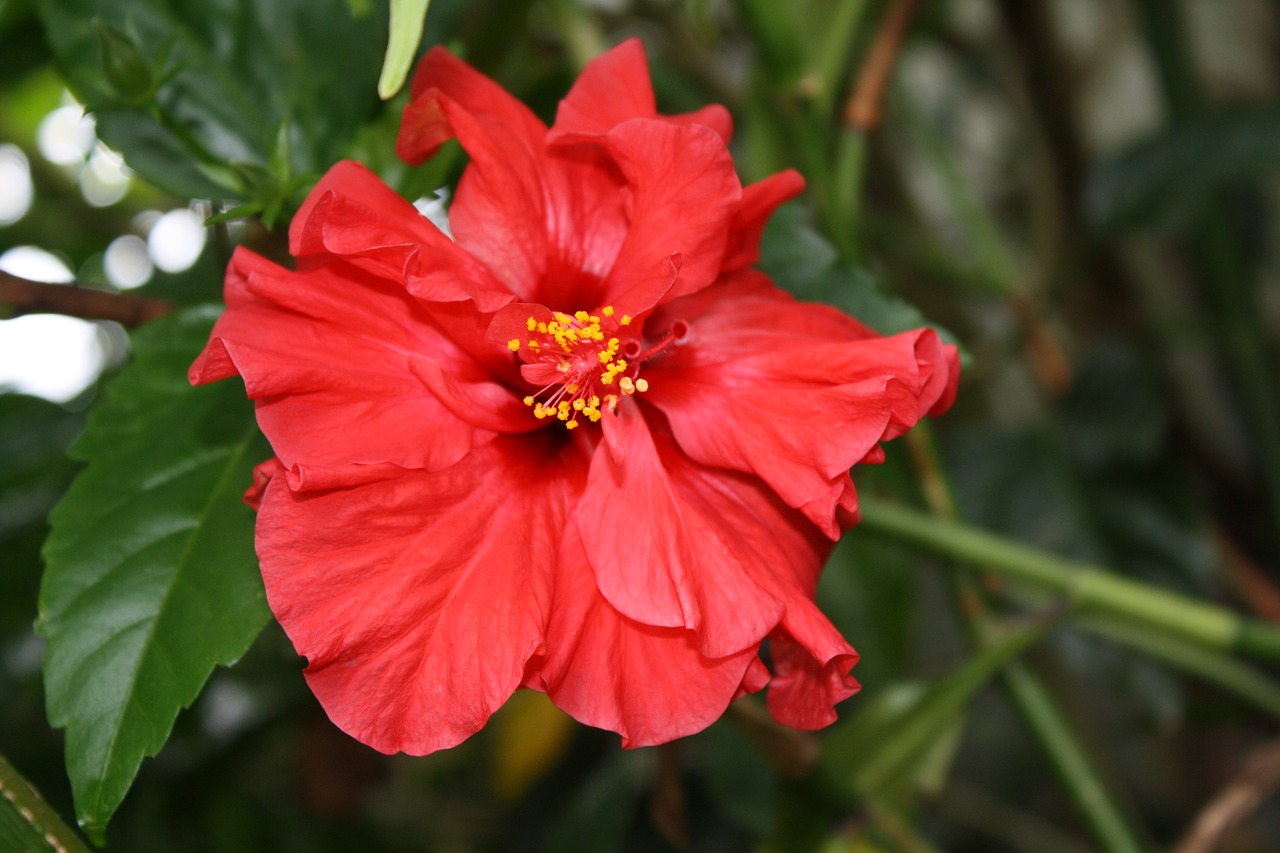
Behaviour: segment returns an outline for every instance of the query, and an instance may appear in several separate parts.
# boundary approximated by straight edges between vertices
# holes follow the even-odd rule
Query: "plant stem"
[[[1021,661],[1013,661],[1002,671],[1002,679],[1019,709],[1031,727],[1063,782],[1071,792],[1087,821],[1104,849],[1113,853],[1139,853],[1142,849],[1108,791],[1106,784],[1089,759],[1088,754],[1052,695],[1038,677]]]
[[[32,281],[0,270],[0,304],[6,307],[11,316],[34,313],[48,312],[94,320],[111,320],[131,328],[174,312],[174,305],[166,301],[110,292],[71,284],[54,284]]]
[[[863,526],[915,544],[980,570],[989,570],[1064,596],[1074,609],[1115,614],[1154,627],[1203,646],[1280,661],[1280,628],[1243,616],[1225,608],[1195,600],[1088,565],[1072,562],[955,522],[939,519],[909,508],[872,501],[862,503]]]
[[[1001,680],[1013,703],[1035,737],[1104,849],[1110,853],[1139,853],[1143,849],[1086,750],[1049,690],[1035,672],[1019,660],[1013,660],[1001,669]],[[933,434],[928,424],[920,424],[905,438],[926,502],[934,513],[932,517],[919,515],[936,524],[955,524],[956,504],[950,481],[942,467]],[[989,610],[983,588],[972,578],[953,575],[951,579],[953,592],[971,635],[978,646],[987,647],[993,642],[996,621]],[[866,503],[862,515],[866,519]]]
[[[88,848],[51,807],[47,805],[38,793],[4,757],[0,756],[0,826],[0,840],[6,850],[35,850],[43,842],[44,848],[55,853],[88,853]]]
[[[885,96],[899,52],[917,5],[917,0],[893,0],[885,14],[871,44],[844,108],[844,121],[847,126],[867,136],[879,127]]]

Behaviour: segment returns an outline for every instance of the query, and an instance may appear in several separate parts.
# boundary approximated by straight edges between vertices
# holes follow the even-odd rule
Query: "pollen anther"
[[[530,334],[528,341],[512,338],[507,345],[534,374],[551,378],[547,385],[522,399],[538,419],[556,419],[572,430],[580,425],[579,413],[592,423],[599,422],[605,411],[616,412],[620,398],[648,390],[649,382],[637,377],[637,368],[645,352],[643,341],[622,329],[632,323],[631,315],[616,316],[615,306],[607,305],[598,309],[598,314],[579,309],[571,313],[551,311],[548,320],[529,315],[523,324]],[[592,390],[602,392],[610,386],[617,391],[607,394],[595,394]]]

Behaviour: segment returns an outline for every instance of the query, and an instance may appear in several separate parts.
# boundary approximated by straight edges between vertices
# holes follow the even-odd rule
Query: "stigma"
[[[576,429],[583,420],[596,424],[608,412],[614,412],[622,398],[647,391],[650,383],[638,375],[643,349],[632,327],[632,318],[626,314],[618,315],[612,306],[604,306],[597,314],[581,310],[571,314],[552,312],[550,319],[543,320],[531,315],[526,320],[526,335],[510,339],[506,345],[524,361],[520,371],[524,378],[539,389],[522,400],[538,419],[554,419],[570,430]]]

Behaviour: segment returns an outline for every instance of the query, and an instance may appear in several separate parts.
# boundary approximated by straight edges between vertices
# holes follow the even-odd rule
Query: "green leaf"
[[[291,175],[319,175],[339,158],[357,128],[379,108],[375,88],[386,13],[356,18],[343,0],[274,0],[266,4],[229,0],[176,4],[154,0],[39,0],[38,7],[54,57],[73,92],[97,117],[100,138],[123,155],[132,168],[157,186],[183,196],[243,200],[235,186],[214,181],[199,167],[243,161],[268,166],[282,124],[293,134]],[[97,36],[105,28],[127,34],[139,57],[151,65],[155,92],[145,103],[129,103],[103,75]]]
[[[379,96],[385,101],[399,92],[405,80],[420,43],[430,0],[390,0],[390,14],[389,39],[378,85]]]
[[[233,663],[249,646],[269,617],[252,547],[253,513],[240,501],[256,463],[267,453],[238,382],[192,389],[185,371],[207,336],[217,312],[209,307],[188,310],[147,326],[135,336],[135,360],[112,384],[71,453],[88,464],[52,513],[37,629],[46,637],[45,684],[50,723],[65,728],[68,772],[81,826],[100,843],[108,820],[124,797],[144,757],[154,755],[167,740],[178,712],[193,702],[215,665]]]
[[[0,755],[0,851],[64,851],[68,853],[87,853],[88,849],[79,838],[44,801],[36,790],[4,757]]]
[[[959,345],[956,336],[948,330],[927,320],[911,304],[884,292],[872,274],[865,269],[840,262],[837,252],[811,225],[807,211],[799,204],[789,203],[774,213],[761,242],[761,256],[758,267],[772,278],[777,285],[806,300],[824,302],[836,306],[878,332],[888,335],[925,326],[935,329],[945,342]],[[967,363],[967,353],[961,347],[961,354]]]
[[[104,76],[122,102],[131,104],[144,102],[153,95],[155,82],[151,66],[129,34],[103,21],[95,19],[94,26],[98,44],[99,58]]]
[[[1208,209],[1208,203],[1221,192],[1274,173],[1280,166],[1280,109],[1271,108],[1207,114],[1186,121],[1135,144],[1105,164],[1090,181],[1088,201],[1092,220],[1105,231],[1122,231],[1147,228],[1162,229],[1183,229],[1195,224]]]

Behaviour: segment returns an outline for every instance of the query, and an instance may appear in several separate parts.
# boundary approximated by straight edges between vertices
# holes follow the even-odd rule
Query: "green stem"
[[[1122,643],[1153,658],[1203,679],[1233,693],[1280,720],[1280,685],[1265,674],[1229,655],[1114,616],[1095,615],[1082,617],[1077,621],[1081,628],[1116,642]]]
[[[0,849],[9,850],[45,851],[51,853],[88,853],[88,848],[51,807],[46,804],[35,789],[4,757],[0,755]]]
[[[1002,676],[1006,687],[1063,781],[1071,792],[1102,847],[1110,853],[1141,853],[1142,849],[1108,791],[1106,785],[1088,758],[1088,753],[1043,682],[1021,661],[1014,661],[1005,667]]]
[[[1001,681],[1017,710],[1046,754],[1061,781],[1086,819],[1098,841],[1108,853],[1134,853],[1143,849],[1120,807],[1110,795],[1103,779],[1065,714],[1060,709],[1048,688],[1034,671],[1018,660],[1012,660],[1001,670]],[[938,523],[950,523],[956,516],[956,503],[951,484],[942,467],[937,445],[928,424],[921,424],[907,436],[907,444],[920,480],[922,492]],[[989,647],[993,641],[997,622],[988,609],[985,593],[975,579],[955,573],[951,577],[952,588],[971,635],[980,647]]]
[[[816,69],[822,82],[817,101],[819,112],[828,122],[837,123],[842,119],[836,112],[837,102],[844,88],[841,84],[848,71],[851,58],[854,54],[857,39],[869,6],[867,0],[846,0],[837,4],[831,4],[829,17],[823,22],[824,26],[816,59]]]
[[[1067,597],[1068,602],[1078,610],[1105,612],[1129,618],[1210,648],[1247,654],[1265,659],[1280,660],[1280,628],[1242,616],[1227,609],[1198,601],[1094,567],[1069,561],[958,523],[947,521],[904,507],[870,501],[862,503],[862,526],[908,541],[978,569],[993,571]]]
[[[843,127],[840,131],[835,156],[834,180],[830,208],[827,212],[827,230],[840,253],[846,261],[856,264],[861,263],[862,249],[862,233],[859,199],[861,195],[867,155],[868,139],[861,131]]]

